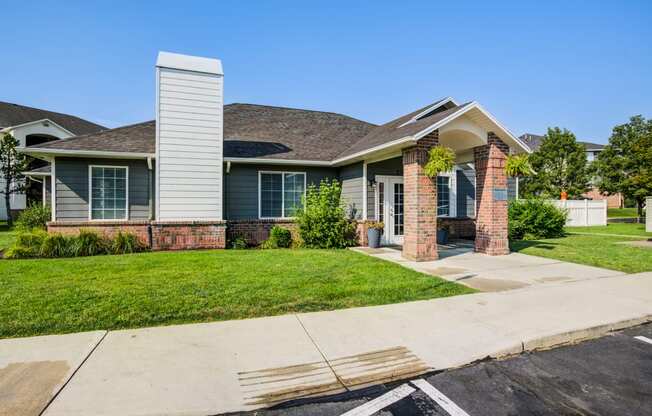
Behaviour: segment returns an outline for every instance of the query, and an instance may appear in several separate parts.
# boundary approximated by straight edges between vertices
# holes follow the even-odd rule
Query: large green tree
[[[598,155],[597,162],[594,162],[597,185],[601,191],[610,194],[623,193],[625,197],[634,199],[637,204],[639,217],[643,215],[642,211],[645,197],[652,195],[652,120],[647,120],[640,115],[632,117],[628,123],[614,127],[609,143]]]
[[[7,214],[7,222],[10,227],[12,224],[12,218],[10,212],[10,201],[11,195],[24,192],[25,188],[25,182],[22,173],[26,168],[28,163],[27,159],[25,155],[17,151],[18,141],[11,135],[5,132],[0,139],[0,179],[5,180],[0,190],[0,195],[3,196]]]
[[[569,198],[578,198],[590,188],[590,176],[584,146],[578,143],[573,133],[567,130],[556,127],[549,128],[538,149],[530,155],[529,160],[532,168],[536,174],[522,179],[520,186],[525,197],[540,196],[550,198],[559,198],[562,192],[566,192]]]

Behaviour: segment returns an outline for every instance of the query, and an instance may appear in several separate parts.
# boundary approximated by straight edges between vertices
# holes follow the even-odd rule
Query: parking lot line
[[[470,416],[446,396],[424,379],[417,379],[410,382],[412,383],[426,394],[440,406],[449,414],[452,416]]]
[[[407,384],[403,384],[397,388],[368,402],[341,415],[342,416],[369,416],[398,401],[410,395],[416,390]]]
[[[634,336],[635,339],[645,342],[649,344],[652,344],[652,339],[648,338],[644,336]]]

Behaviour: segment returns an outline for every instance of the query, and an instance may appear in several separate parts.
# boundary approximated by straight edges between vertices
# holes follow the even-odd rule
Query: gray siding
[[[46,206],[51,206],[52,199],[51,196],[51,178],[46,176],[43,179],[45,183],[44,200]]]
[[[75,158],[57,158],[55,162],[56,182],[56,220],[61,221],[89,221],[89,165],[124,166],[129,166],[129,175],[128,179],[129,185],[129,220],[145,220],[149,218],[148,168],[145,160],[90,159]]]
[[[350,218],[361,219],[363,212],[363,162],[358,163],[342,167],[340,170],[339,178],[342,185],[342,199],[345,204],[347,213]]]
[[[461,170],[457,171],[457,217],[475,217],[475,170]]]
[[[367,164],[367,173],[368,179],[371,183],[375,183],[375,179],[376,175],[403,176],[403,170],[402,157],[398,157],[389,159],[374,163]],[[375,204],[375,186],[368,186],[368,219],[376,219]]]
[[[306,172],[307,176],[306,179],[308,186],[311,184],[319,185],[322,179],[327,179],[338,178],[338,170],[326,167],[294,166],[258,165],[244,164],[231,164],[230,174],[224,173],[225,185],[224,201],[225,203],[225,219],[230,220],[258,219],[258,202],[258,171],[277,171]]]

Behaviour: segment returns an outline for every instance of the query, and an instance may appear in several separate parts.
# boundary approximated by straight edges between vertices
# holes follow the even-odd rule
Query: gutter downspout
[[[153,185],[152,181],[153,177],[152,170],[153,170],[152,161],[151,157],[147,157],[147,161],[148,173],[147,177],[148,197],[148,217],[150,221],[154,221],[153,198]],[[152,226],[150,222],[147,227],[148,245],[151,249],[153,242],[153,235]]]

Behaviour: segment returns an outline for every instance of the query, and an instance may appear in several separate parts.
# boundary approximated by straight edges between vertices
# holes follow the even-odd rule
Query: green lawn
[[[645,224],[627,223],[613,223],[605,226],[577,227],[568,227],[564,230],[568,233],[585,233],[608,234],[614,234],[647,237],[652,237],[652,233],[647,233],[645,230]]]
[[[103,256],[69,259],[0,260],[0,338],[106,329],[131,328],[180,323],[235,319],[393,303],[471,293],[472,289],[428,275],[418,273],[394,264],[347,250],[219,250],[211,251],[160,252],[118,256]]]
[[[608,208],[607,211],[607,215],[609,218],[616,217],[638,217],[637,208]]]
[[[564,238],[511,242],[511,249],[521,253],[606,268],[631,273],[647,271],[652,271],[652,249],[623,245],[617,243],[627,241],[633,241],[633,238],[621,237],[571,234]]]

